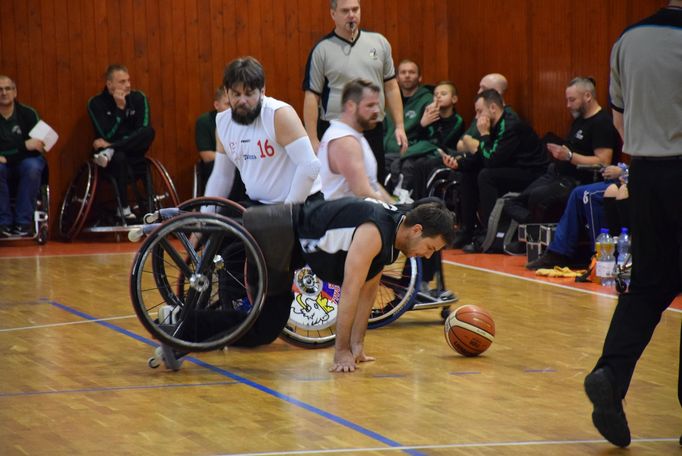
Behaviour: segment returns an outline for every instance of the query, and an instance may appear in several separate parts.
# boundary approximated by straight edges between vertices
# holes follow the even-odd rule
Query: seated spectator
[[[607,166],[611,164],[618,145],[617,133],[610,116],[599,104],[596,98],[595,82],[592,78],[578,77],[570,81],[565,91],[567,107],[574,119],[571,128],[563,145],[549,142],[546,146],[554,159],[547,172],[532,183],[517,197],[510,200],[505,206],[505,212],[520,223],[556,222],[560,217],[570,193],[576,186],[593,183],[592,170],[582,171],[577,168],[578,165],[598,165]]]
[[[208,112],[201,114],[197,119],[195,126],[195,143],[201,160],[199,163],[199,186],[196,196],[203,196],[205,187],[212,172],[216,153],[216,118],[217,114],[224,111],[230,107],[227,91],[221,86],[215,91],[213,104],[214,109]],[[230,192],[228,198],[236,201],[240,201],[246,198],[245,188],[238,170],[236,170],[234,183]]]
[[[321,140],[318,155],[321,164],[320,175],[325,200],[331,200],[349,196],[354,196],[363,198],[370,197],[380,201],[391,203],[393,199],[378,182],[376,176],[377,163],[369,144],[363,135],[363,131],[373,129],[376,125],[380,108],[379,101],[380,88],[367,80],[355,79],[345,85],[342,94],[342,112],[339,119],[331,121],[330,126],[325,132]]]
[[[475,229],[478,225],[476,217],[477,209],[477,172],[474,166],[466,173],[457,172],[456,178],[462,183],[461,188],[473,193],[470,197],[461,199],[461,208],[459,215],[460,226],[452,246],[454,248],[460,248],[472,242]],[[442,165],[452,168],[457,165],[450,161],[454,159],[460,160],[469,157],[477,151],[480,137],[477,127],[477,121],[475,116],[469,127],[457,142],[455,152],[441,158]],[[479,94],[485,90],[491,89],[496,91],[503,97],[508,85],[506,77],[498,73],[491,73],[483,76],[479,83]],[[420,166],[415,171],[414,198],[418,199],[428,194],[426,186],[431,173],[431,168],[424,168]],[[505,104],[504,110],[515,115],[511,107]],[[454,164],[449,167],[447,163]]]
[[[619,166],[607,166],[602,173],[605,181],[585,185],[574,188],[569,197],[568,202],[547,250],[538,258],[526,264],[526,268],[532,270],[557,266],[567,266],[582,267],[589,263],[589,257],[595,250],[594,241],[602,228],[608,227],[612,235],[620,234],[620,228],[629,226],[627,202],[627,188],[623,173],[627,168],[623,164]],[[590,243],[588,248],[581,250],[579,243],[586,228]],[[616,184],[620,177],[621,182],[620,189]],[[617,200],[620,203],[616,209]]]
[[[455,151],[458,143],[464,132],[464,124],[460,115],[456,112],[457,92],[455,85],[449,81],[441,81],[434,89],[433,101],[425,109],[417,128],[417,137],[409,146],[405,155],[392,163],[391,171],[392,181],[396,181],[396,175],[402,182],[402,188],[411,191],[414,195],[422,193],[430,172],[441,165],[440,153],[447,151]]]
[[[484,239],[489,217],[498,198],[509,192],[521,192],[533,181],[546,171],[548,160],[537,135],[529,125],[509,109],[505,109],[502,97],[495,89],[488,89],[479,93],[475,100],[476,126],[480,136],[479,140],[464,136],[462,140],[476,146],[473,152],[456,158],[448,155],[443,156],[443,163],[450,168],[462,170],[461,197],[463,201],[462,213],[462,221],[473,221],[476,217],[475,213],[464,214],[465,208],[469,211],[476,211],[475,199],[478,195],[478,212],[480,217],[481,235],[465,246],[464,251],[470,253],[480,252],[482,239]]]
[[[132,212],[128,202],[127,191],[131,170],[145,165],[145,155],[150,147],[155,135],[154,130],[151,125],[149,104],[146,96],[143,92],[131,89],[131,80],[127,67],[115,63],[108,67],[105,74],[106,84],[101,93],[91,98],[88,103],[88,112],[95,130],[96,138],[93,142],[94,155],[93,159],[96,164],[104,168],[114,176],[123,212],[119,215],[132,222],[137,218]]]
[[[16,101],[17,91],[15,82],[7,76],[0,75],[0,232],[1,237],[24,236],[31,234],[33,223],[33,215],[41,182],[42,173],[46,163],[41,154],[45,152],[43,141],[29,137],[29,133],[39,120],[38,113],[32,108]],[[11,176],[18,176],[18,183],[14,213],[10,205],[10,195],[9,180]]]
[[[422,80],[418,64],[411,60],[403,59],[398,66],[397,82],[400,90],[403,106],[404,127],[408,142],[408,147],[419,139],[421,132],[420,121],[427,106],[432,102],[433,94],[431,89],[421,84]],[[395,123],[390,114],[385,117],[384,124],[384,149],[386,157],[386,166],[388,171],[392,162],[403,155],[401,148],[397,141],[395,133]]]

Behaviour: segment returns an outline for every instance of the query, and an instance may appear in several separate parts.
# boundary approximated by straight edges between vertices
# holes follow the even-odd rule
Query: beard
[[[244,125],[248,125],[254,122],[255,119],[259,116],[262,106],[262,97],[258,103],[253,109],[237,107],[238,108],[232,108],[232,116],[233,120],[239,124]]]
[[[358,125],[362,128],[363,131],[366,131],[374,129],[376,127],[377,123],[378,116],[374,115],[373,117],[367,118],[358,117],[357,120]]]
[[[580,106],[578,109],[572,110],[570,112],[571,116],[575,119],[577,119],[584,116],[586,111],[584,106]]]

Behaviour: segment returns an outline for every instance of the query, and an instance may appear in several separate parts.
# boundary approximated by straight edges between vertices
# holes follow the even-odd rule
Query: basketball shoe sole
[[[622,400],[617,393],[615,386],[615,382],[609,372],[603,368],[599,368],[586,376],[584,384],[585,391],[588,397],[594,406],[592,417],[593,423],[602,436],[611,443],[620,447],[626,447],[631,443],[631,437],[629,427],[622,406]]]

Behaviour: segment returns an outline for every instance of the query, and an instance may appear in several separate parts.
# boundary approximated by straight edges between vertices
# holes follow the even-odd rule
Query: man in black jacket
[[[36,201],[41,181],[42,172],[46,164],[41,154],[44,150],[44,143],[38,139],[30,138],[29,133],[39,120],[38,113],[32,108],[15,101],[17,94],[15,81],[6,76],[0,75],[0,237],[24,236],[30,233]],[[16,173],[19,177],[14,215],[10,207],[8,179]]]
[[[114,176],[121,201],[122,216],[129,220],[136,219],[130,209],[127,198],[127,192],[130,170],[145,166],[144,157],[152,143],[155,134],[150,122],[150,112],[148,100],[143,92],[131,89],[130,76],[127,67],[114,63],[106,69],[106,85],[101,93],[91,98],[88,103],[88,111],[96,133],[96,138],[93,143],[95,154],[93,158],[96,164],[107,169]]]
[[[477,128],[480,133],[479,143],[474,152],[461,157],[446,156],[443,160],[445,165],[455,169],[459,169],[463,172],[478,172],[477,185],[461,189],[462,198],[474,198],[478,195],[478,211],[482,228],[487,229],[488,220],[497,199],[506,193],[523,191],[528,185],[545,172],[549,161],[541,145],[540,139],[531,127],[511,110],[505,109],[502,97],[496,90],[489,89],[481,92],[476,96],[475,105]],[[481,251],[480,246],[475,241],[465,246],[464,250],[472,253]],[[468,204],[467,207],[475,208],[475,204]]]

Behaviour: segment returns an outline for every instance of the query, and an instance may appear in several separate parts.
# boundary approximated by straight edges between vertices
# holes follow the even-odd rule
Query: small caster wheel
[[[149,358],[147,363],[149,368],[155,369],[159,367],[160,367],[161,363],[159,359],[157,357],[153,356]]]
[[[43,245],[47,243],[48,237],[48,230],[47,226],[41,226],[39,230],[37,238],[37,242],[39,245]]]
[[[441,310],[440,315],[443,320],[446,320],[450,314],[451,312],[449,305],[448,307],[443,307]]]

